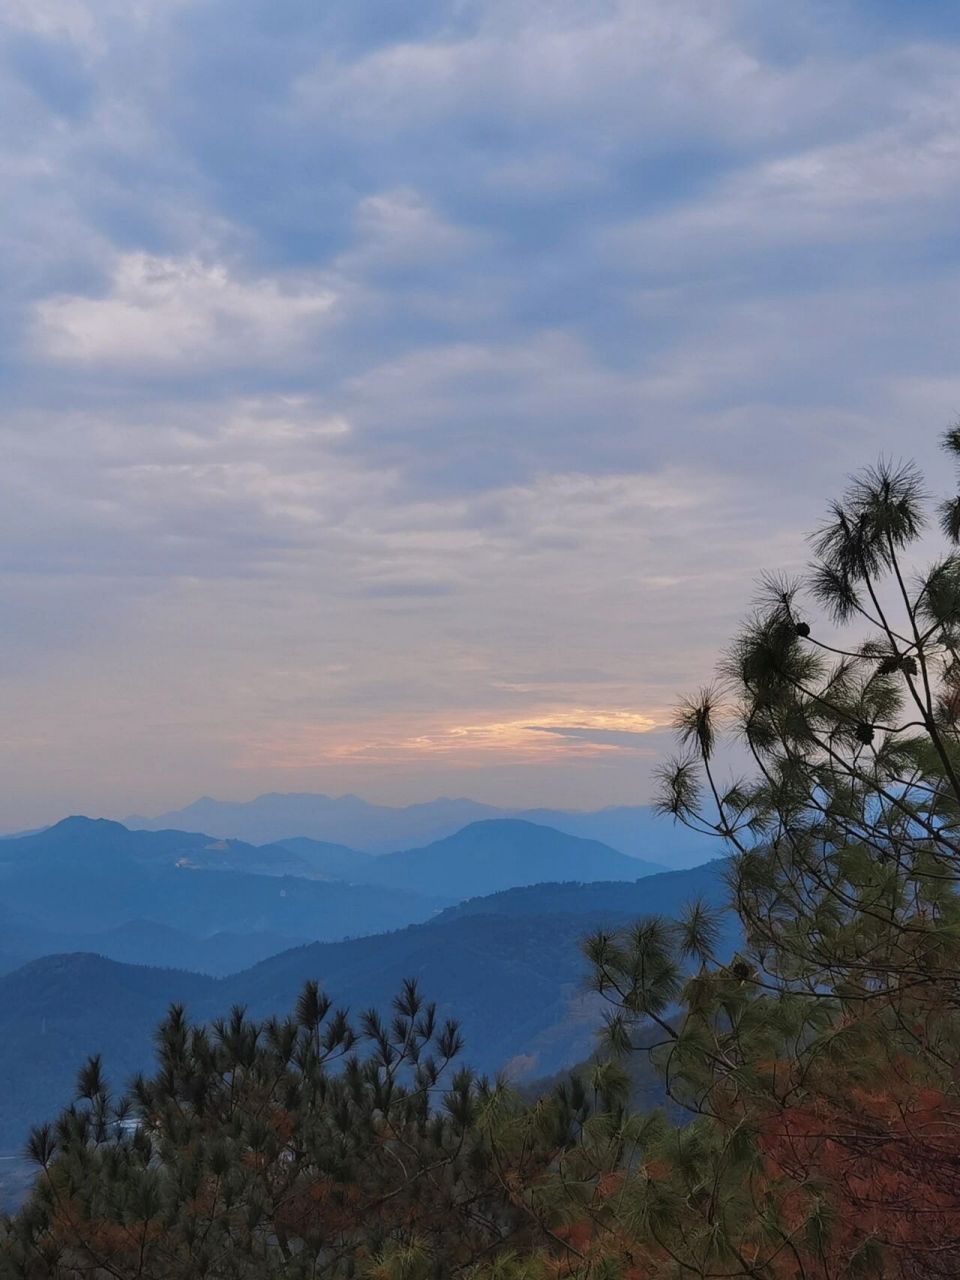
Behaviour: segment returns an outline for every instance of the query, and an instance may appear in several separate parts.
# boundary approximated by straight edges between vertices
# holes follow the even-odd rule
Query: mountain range
[[[36,834],[0,842],[1,927],[0,971],[54,952],[89,951],[119,960],[192,969],[221,976],[302,942],[374,934],[428,919],[444,907],[465,898],[547,880],[636,879],[661,869],[598,844],[526,822],[503,820],[474,823],[453,835],[424,847],[376,857],[339,845],[301,837],[261,847],[178,830],[132,831],[115,822],[74,816]]]
[[[673,868],[696,866],[718,855],[712,840],[659,817],[650,806],[621,806],[592,811],[549,809],[508,810],[462,798],[447,798],[401,807],[375,805],[351,795],[336,797],[310,793],[269,793],[247,802],[219,801],[206,796],[182,809],[151,818],[135,815],[123,820],[128,828],[159,831],[165,828],[206,832],[213,836],[238,839],[259,845],[305,836],[376,855],[425,844],[447,837],[475,821],[517,819],[602,843],[619,852]]]
[[[22,1141],[28,1126],[53,1114],[69,1096],[76,1070],[88,1054],[101,1051],[118,1084],[149,1064],[154,1027],[171,1001],[185,1001],[195,1017],[206,1020],[241,1002],[259,1017],[290,1009],[304,980],[316,977],[333,997],[356,1010],[387,1006],[405,978],[415,977],[443,1015],[462,1019],[472,1066],[528,1079],[572,1065],[588,1054],[602,1013],[598,996],[589,994],[580,943],[591,928],[623,924],[651,912],[675,915],[692,896],[719,903],[725,894],[721,862],[671,872],[639,853],[656,848],[668,863],[686,857],[669,824],[656,823],[665,839],[639,839],[654,821],[648,809],[562,815],[576,834],[544,824],[551,810],[511,817],[464,800],[390,810],[347,798],[281,796],[223,809],[213,831],[177,829],[159,822],[147,829],[76,816],[34,833],[0,841],[0,1077],[4,1082],[4,1106],[0,1110],[0,1152]],[[631,848],[629,853],[583,833],[603,824]],[[411,831],[436,836],[419,844],[401,839]],[[370,847],[358,848],[342,839],[349,830]],[[230,833],[239,812],[243,832],[264,842]],[[317,819],[305,833],[287,825]],[[715,847],[701,839],[700,856]]]
[[[76,1071],[88,1054],[101,1051],[115,1084],[122,1085],[132,1073],[149,1065],[153,1029],[171,1001],[185,1001],[192,1016],[206,1020],[241,1002],[257,1017],[290,1010],[305,979],[317,978],[335,1001],[358,1012],[373,1005],[385,1010],[405,977],[414,977],[443,1015],[460,1018],[467,1041],[465,1060],[484,1072],[507,1069],[517,1080],[542,1075],[579,1062],[590,1053],[602,1014],[599,997],[589,994],[580,943],[596,927],[617,927],[652,912],[674,917],[692,897],[719,905],[725,898],[722,862],[692,870],[652,876],[630,882],[540,885],[514,889],[453,906],[429,921],[379,935],[297,947],[225,977],[121,963],[91,954],[46,956],[0,978],[0,1078],[4,1079],[5,1105],[0,1116],[0,1150],[22,1142],[27,1126],[49,1116],[69,1097]],[[737,938],[730,925],[724,947],[732,950]]]
[[[516,819],[476,821],[453,834],[425,846],[372,857],[363,872],[365,883],[460,899],[543,882],[593,879],[616,880],[637,879],[666,870],[662,865],[629,857],[597,841],[571,835],[543,825]]]
[[[0,843],[0,890],[4,911],[16,917],[4,931],[4,949],[10,950],[10,939],[30,929],[69,935],[106,932],[143,919],[201,938],[224,932],[248,934],[275,933],[288,940],[339,937],[382,931],[427,918],[452,899],[371,886],[290,875],[282,861],[276,874],[237,870],[228,864],[214,871],[206,857],[217,843],[208,837],[185,832],[133,833],[116,823],[77,817],[68,819],[41,833]],[[223,851],[244,860],[244,849]]]

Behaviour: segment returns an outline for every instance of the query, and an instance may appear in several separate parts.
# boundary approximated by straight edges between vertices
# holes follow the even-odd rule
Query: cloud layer
[[[1,18],[0,167],[8,197],[0,217],[4,647],[0,760],[7,782],[3,827],[44,820],[74,808],[115,813],[163,809],[205,791],[240,797],[265,789],[349,789],[392,801],[456,790],[499,802],[593,804],[645,798],[676,692],[703,679],[763,569],[802,562],[802,535],[850,468],[880,452],[933,459],[936,434],[958,410],[954,330],[960,161],[960,30],[941,5],[797,4],[776,14],[758,0],[711,6],[679,0],[437,0],[306,6],[286,0],[13,0]]]

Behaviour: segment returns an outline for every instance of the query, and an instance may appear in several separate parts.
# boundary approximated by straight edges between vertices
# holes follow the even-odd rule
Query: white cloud
[[[328,289],[307,285],[291,288],[272,278],[247,280],[234,277],[223,264],[207,264],[193,258],[172,258],[132,252],[118,258],[106,296],[59,295],[41,300],[36,307],[35,345],[40,354],[56,361],[208,370],[212,366],[234,366],[288,359],[292,352],[301,352],[316,332],[316,324],[334,305],[335,295]]]
[[[912,92],[901,92],[901,110],[895,123],[881,123],[852,139],[787,149],[724,176],[697,198],[664,214],[647,215],[604,235],[613,252],[630,264],[660,271],[709,259],[714,263],[755,256],[760,249],[794,250],[808,244],[921,240],[948,220],[960,194],[960,94],[956,89],[960,57],[933,50],[914,53],[907,61]]]
[[[537,724],[536,751],[565,760],[585,734],[631,733],[602,719],[613,707],[658,719],[677,689],[703,678],[749,596],[755,571],[804,559],[801,533],[848,470],[877,452],[910,453],[958,410],[954,344],[960,53],[949,41],[922,43],[827,5],[800,3],[772,18],[765,0],[482,0],[397,8],[378,33],[375,5],[288,6],[281,22],[272,0],[13,0],[3,15],[13,30],[0,165],[11,191],[0,225],[9,278],[0,313],[4,351],[29,356],[5,378],[1,531],[7,565],[3,719],[29,724],[33,755],[8,759],[9,793],[34,788],[37,822],[48,817],[49,771],[114,790],[118,811],[164,807],[147,793],[162,776],[174,802],[202,789],[269,788],[274,760],[292,785],[413,788],[395,746]],[[635,761],[617,775],[601,749],[595,773],[558,772],[537,798],[603,803],[644,795]],[[337,750],[361,763],[386,745],[386,772],[314,774]],[[489,784],[528,800],[526,775],[512,767]],[[262,740],[265,748],[238,782],[236,757]],[[414,778],[419,795],[447,786],[425,768]],[[304,742],[299,774],[290,773],[290,743]],[[469,767],[448,786],[474,790]]]
[[[350,271],[394,267],[410,270],[442,264],[475,248],[484,242],[485,237],[454,225],[439,215],[419,193],[408,187],[367,196],[360,200],[356,214],[357,245],[339,259],[337,265],[342,270]]]
[[[89,43],[92,39],[97,24],[92,6],[84,0],[6,0],[3,19],[13,27],[42,35],[67,36],[81,43]]]
[[[118,35],[126,36],[131,28],[135,29],[172,19],[178,10],[190,4],[192,0],[4,0],[2,19],[10,28],[47,38],[70,40],[86,57],[101,57],[108,55]]]
[[[542,4],[535,0],[487,0],[463,10],[471,19],[439,24],[435,36],[379,45],[348,60],[337,60],[326,51],[294,84],[291,100],[295,113],[326,129],[331,119],[361,145],[375,140],[437,136],[447,155],[447,142],[490,131],[495,141],[481,144],[490,161],[479,177],[494,184],[521,185],[520,156],[529,159],[528,183],[541,182],[548,191],[565,180],[575,190],[598,162],[605,168],[622,156],[659,155],[670,142],[748,147],[777,145],[798,132],[834,135],[864,121],[881,122],[889,117],[898,68],[854,56],[766,58],[756,34],[758,6],[743,1],[709,6],[692,0],[613,0],[609,3]],[[794,15],[796,29],[817,23],[803,13]]]

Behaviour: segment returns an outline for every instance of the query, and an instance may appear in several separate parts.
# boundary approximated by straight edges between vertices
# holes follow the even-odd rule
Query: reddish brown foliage
[[[954,1275],[960,1262],[960,1112],[956,1100],[931,1087],[914,1089],[904,1080],[892,1082],[888,1093],[851,1090],[847,1097],[820,1096],[772,1114],[763,1125],[761,1142],[771,1175],[800,1187],[814,1186],[829,1207],[832,1217],[831,1248],[839,1257],[848,1255],[870,1237],[888,1252],[905,1273],[921,1274],[924,1264],[929,1275]]]

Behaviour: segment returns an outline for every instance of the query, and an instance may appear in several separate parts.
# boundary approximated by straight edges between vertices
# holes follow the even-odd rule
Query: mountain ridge
[[[461,1019],[467,1043],[465,1059],[481,1070],[494,1073],[508,1064],[531,1078],[570,1066],[588,1055],[601,1020],[600,1002],[587,994],[587,967],[579,946],[584,935],[598,927],[619,927],[651,912],[676,918],[686,901],[698,897],[715,906],[726,900],[722,861],[687,873],[666,873],[629,882],[537,886],[509,891],[460,915],[435,919],[368,937],[303,945],[270,957],[241,972],[217,979],[187,971],[123,964],[88,955],[48,957],[0,978],[0,1078],[5,1079],[7,1105],[0,1121],[0,1146],[22,1142],[27,1126],[49,1117],[68,1096],[75,1074],[88,1054],[103,1051],[108,1072],[117,1086],[150,1062],[153,1027],[171,1001],[186,1001],[191,1015],[206,1020],[240,1002],[257,1018],[290,1010],[305,979],[316,978],[337,1005],[348,1005],[355,1014],[373,1005],[385,1011],[404,978],[415,977],[440,1014]],[[732,951],[737,939],[727,930],[723,947]],[[554,909],[557,889],[564,900],[561,912]]]
[[[716,855],[710,839],[659,816],[650,805],[614,805],[595,810],[497,807],[463,797],[445,798],[403,806],[376,805],[352,795],[336,797],[306,792],[282,793],[270,792],[248,801],[222,801],[207,797],[153,818],[134,814],[126,820],[127,826],[148,830],[194,822],[213,835],[240,838],[257,843],[275,843],[300,835],[341,844],[371,854],[389,853],[445,838],[472,821],[504,818],[525,820],[606,844],[618,852],[680,869],[703,863]]]
[[[478,821],[434,844],[376,857],[341,846],[302,838],[261,847],[178,830],[132,831],[113,821],[74,815],[39,833],[0,843],[0,919],[4,926],[2,968],[8,971],[29,958],[58,951],[95,950],[126,961],[155,964],[172,963],[214,974],[233,971],[302,940],[332,940],[387,931],[424,920],[462,899],[545,881],[634,880],[661,870],[599,844],[515,819]],[[245,955],[241,939],[250,939]]]
[[[386,854],[371,860],[371,883],[423,892],[429,884],[437,895],[462,899],[526,885],[581,880],[635,880],[667,870],[662,866],[632,858],[598,842],[560,832],[553,828],[514,818],[476,820],[446,838],[422,846]]]

